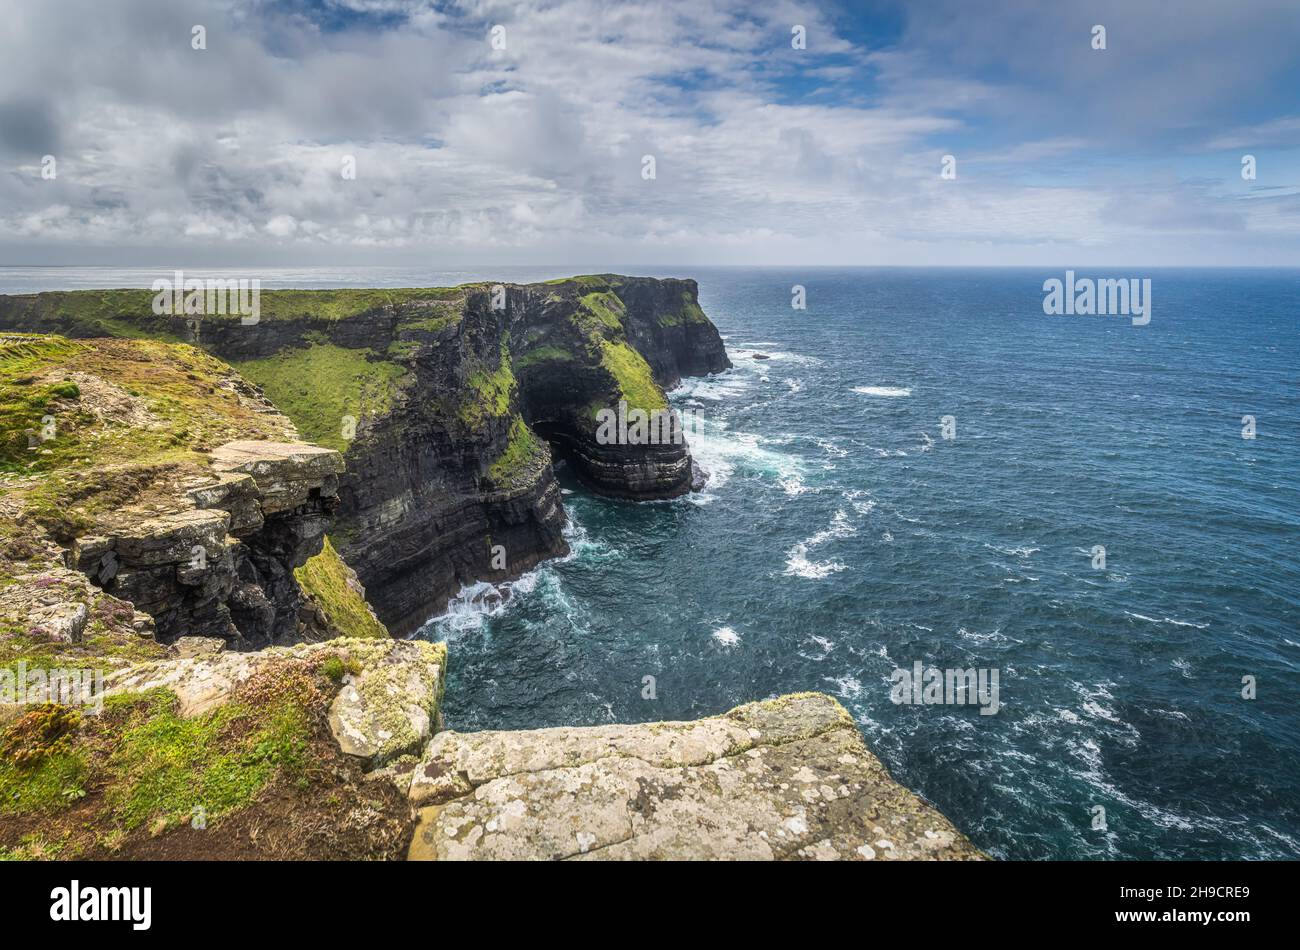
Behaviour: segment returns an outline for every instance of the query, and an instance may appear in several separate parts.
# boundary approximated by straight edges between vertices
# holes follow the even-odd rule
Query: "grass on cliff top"
[[[709,322],[707,317],[688,291],[682,293],[682,308],[676,312],[661,315],[657,321],[661,327],[695,324],[705,324]]]
[[[150,338],[170,342],[180,342],[168,329],[167,318],[153,314],[152,303],[155,295],[152,291],[132,289],[57,291],[9,299],[19,302],[24,323],[29,330],[48,330],[80,337]],[[7,316],[6,298],[0,297],[0,316]]]
[[[92,344],[47,337],[0,344],[0,475],[39,477],[18,482],[0,480],[0,493],[20,492],[29,514],[61,536],[87,526],[93,513],[116,510],[139,499],[161,480],[208,468],[208,451],[234,439],[285,439],[284,421],[239,396],[233,371],[221,361],[191,346],[147,340],[98,339]]]
[[[0,818],[39,814],[50,816],[76,807],[89,795],[98,791],[95,823],[89,830],[99,835],[130,832],[142,826],[188,822],[200,807],[209,822],[248,804],[274,777],[305,783],[311,758],[312,715],[331,686],[319,671],[304,664],[287,663],[272,671],[260,671],[239,687],[234,698],[210,712],[186,719],[176,712],[176,695],[164,688],[109,696],[100,714],[82,715],[82,710],[51,704],[33,707],[0,728]]]
[[[580,306],[585,313],[593,316],[603,327],[619,332],[623,331],[622,318],[626,310],[624,303],[616,294],[606,291],[587,293],[580,298]]]
[[[349,445],[347,417],[351,417],[354,426],[364,419],[385,414],[394,404],[405,370],[402,366],[388,361],[367,358],[376,355],[370,349],[352,349],[316,342],[307,347],[283,350],[271,357],[237,362],[235,366],[244,376],[262,387],[268,399],[293,422],[301,438],[345,453]]]
[[[377,618],[363,597],[349,582],[349,570],[327,536],[321,552],[307,561],[303,566],[295,569],[294,575],[303,591],[325,614],[330,624],[335,628],[337,636],[367,638],[388,638],[389,632]]]
[[[603,275],[578,275],[570,277],[552,279],[542,282],[546,285],[559,285],[573,283],[590,288],[605,288],[617,283],[619,279],[618,275],[605,274]]]
[[[81,337],[148,338],[180,342],[169,330],[169,316],[153,313],[154,291],[139,289],[59,291],[10,297],[0,296],[0,322],[20,324],[29,331],[48,330]],[[414,302],[443,301],[448,303],[429,318],[445,323],[456,316],[454,302],[478,284],[463,287],[407,288],[264,289],[259,292],[259,317],[264,320],[307,319],[329,321],[345,320],[386,306],[400,306]],[[240,320],[239,314],[208,314],[204,320]],[[159,275],[171,279],[172,273]]]
[[[285,658],[260,667],[218,708],[188,718],[180,715],[175,694],[163,688],[108,697],[99,716],[53,704],[33,708],[0,726],[0,859],[69,858],[392,858],[404,852],[411,828],[409,804],[392,786],[362,780],[360,767],[340,751],[327,725],[328,708],[344,672],[357,670],[356,660],[328,652],[310,660]]]

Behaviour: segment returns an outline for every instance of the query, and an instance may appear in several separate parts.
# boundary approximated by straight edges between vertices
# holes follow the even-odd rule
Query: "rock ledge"
[[[797,694],[738,707],[725,715],[689,722],[464,734],[446,731],[433,737],[409,781],[408,796],[421,808],[409,858],[440,860],[513,859],[815,859],[819,860],[982,859],[983,855],[936,810],[893,780],[878,759],[868,751],[850,716],[833,698],[820,694]]]

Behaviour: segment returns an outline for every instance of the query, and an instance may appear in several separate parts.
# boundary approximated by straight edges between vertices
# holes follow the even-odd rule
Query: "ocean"
[[[482,268],[455,272],[393,268],[265,270],[262,286],[431,286],[477,279],[534,280],[596,270],[697,278],[702,306],[723,334],[735,369],[709,379],[690,379],[670,396],[696,427],[687,440],[710,479],[704,492],[662,503],[632,504],[592,496],[562,470],[572,552],[506,586],[504,599],[482,584],[468,588],[418,635],[450,642],[447,725],[464,730],[696,718],[777,694],[814,689],[834,694],[855,717],[869,744],[898,780],[930,800],[989,854],[1009,859],[1300,858],[1300,478],[1300,270],[1080,270],[1079,277],[1151,278],[1151,322],[1137,327],[1127,316],[1046,316],[1042,283],[1065,269],[576,268]],[[998,712],[986,716],[973,704],[895,704],[892,673],[922,667],[997,671]],[[96,286],[149,286],[155,270],[0,268],[0,293]],[[792,286],[806,287],[807,310],[792,309]]]

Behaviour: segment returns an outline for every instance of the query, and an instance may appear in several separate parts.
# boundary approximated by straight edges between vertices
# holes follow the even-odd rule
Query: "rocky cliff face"
[[[155,317],[149,292],[79,292],[0,298],[0,329],[35,329],[82,337],[143,333],[189,341],[231,363],[295,423],[301,436],[343,452],[347,467],[339,478],[334,544],[362,582],[379,617],[396,636],[412,632],[468,581],[507,579],[565,551],[563,510],[552,466],[552,448],[570,461],[577,475],[596,490],[628,499],[666,498],[689,491],[701,476],[692,466],[687,438],[658,440],[634,427],[637,412],[660,423],[656,431],[674,432],[663,391],[687,376],[721,371],[729,366],[721,339],[698,306],[696,282],[605,275],[526,285],[479,284],[429,290],[263,291],[259,322],[247,326],[237,317]],[[601,410],[634,425],[600,429]]]
[[[0,342],[0,400],[4,437],[0,445],[0,537],[5,540],[0,582],[14,610],[0,611],[0,624],[38,654],[46,643],[78,644],[97,624],[106,629],[121,614],[140,632],[167,643],[183,635],[214,636],[243,648],[338,634],[309,605],[293,572],[320,553],[332,512],[337,508],[342,458],[337,451],[296,442],[292,425],[227,366],[187,345],[105,339],[92,346],[46,336]],[[66,567],[76,571],[108,598],[98,598],[63,580]],[[53,593],[57,602],[41,604],[51,623],[33,623],[30,614]],[[134,619],[140,614],[150,618],[146,628]]]

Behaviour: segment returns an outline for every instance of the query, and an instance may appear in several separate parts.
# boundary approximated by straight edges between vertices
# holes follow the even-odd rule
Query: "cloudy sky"
[[[477,0],[0,0],[0,264],[574,263],[962,264],[1300,264],[1300,4],[1295,0],[1076,0],[1067,4],[1034,0],[818,3],[711,0],[500,2]],[[945,154],[956,158],[956,179],[940,176]],[[1255,181],[1240,174],[1246,154],[1256,156]],[[792,49],[793,27],[803,26],[807,49]],[[1106,28],[1106,50],[1092,49],[1097,24]],[[194,26],[204,27],[207,49],[193,49]],[[642,176],[646,155],[654,156],[654,179]]]

